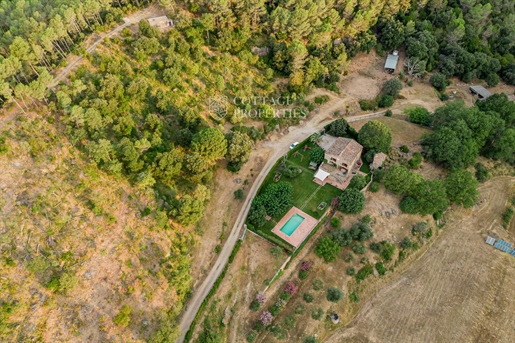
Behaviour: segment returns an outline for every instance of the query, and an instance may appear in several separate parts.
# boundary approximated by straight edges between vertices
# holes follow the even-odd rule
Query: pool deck
[[[273,233],[287,242],[296,248],[302,244],[302,243],[310,233],[314,229],[318,222],[318,220],[312,217],[306,213],[295,207],[292,207],[281,219],[277,224],[272,230]],[[293,214],[297,214],[304,218],[304,219],[292,234],[289,236],[282,232],[280,230],[289,219],[291,218]]]

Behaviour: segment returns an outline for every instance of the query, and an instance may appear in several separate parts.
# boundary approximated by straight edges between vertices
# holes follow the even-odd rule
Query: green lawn
[[[294,186],[293,201],[293,205],[316,219],[320,219],[331,204],[332,199],[340,195],[342,191],[331,185],[326,185],[322,187],[313,181],[316,170],[309,169],[309,150],[304,151],[304,146],[307,145],[313,148],[317,145],[310,142],[303,142],[290,153],[285,163],[297,165],[303,170],[296,178],[288,178],[283,175],[279,181],[284,181],[289,182]],[[271,232],[271,231],[284,215],[283,214],[273,218],[267,222],[264,226],[256,230],[260,234],[266,238],[292,251],[293,247],[283,240]],[[269,184],[274,183],[273,179],[277,172],[281,172],[279,168],[282,163],[277,163],[276,167],[270,171],[260,188],[260,191],[264,190]],[[325,202],[327,205],[323,210],[319,211],[316,209],[321,202]],[[294,151],[299,151],[300,154],[293,156]]]
[[[303,155],[303,159],[298,155],[294,157],[292,156],[288,157],[287,163],[297,165],[303,170],[296,178],[288,178],[283,175],[279,181],[284,181],[289,182],[294,186],[293,201],[293,205],[315,218],[319,220],[331,204],[332,199],[340,195],[342,191],[331,185],[326,185],[322,187],[313,181],[316,170],[309,169],[309,151],[304,152],[302,147],[300,150]],[[290,245],[275,235],[270,232],[280,220],[284,214],[276,217],[274,217],[258,230],[268,238],[273,237],[280,241],[282,244]],[[277,171],[281,172],[279,169],[280,163],[269,173],[260,189],[264,190],[269,184],[274,183],[273,179]],[[326,207],[320,211],[316,209],[321,202],[326,202]],[[308,145],[313,146],[310,142]]]

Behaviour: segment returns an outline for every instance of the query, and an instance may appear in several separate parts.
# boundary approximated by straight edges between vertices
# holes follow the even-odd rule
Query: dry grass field
[[[501,237],[514,243],[515,235],[502,229],[499,224],[501,213],[515,182],[514,177],[499,177],[480,186],[481,195],[486,197],[487,202],[472,210],[457,209],[449,215],[446,227],[430,249],[404,272],[398,275],[365,304],[356,318],[347,326],[335,332],[324,342],[331,343],[342,342],[355,343],[392,342],[512,342],[515,322],[515,258],[484,243],[485,235],[496,233]]]

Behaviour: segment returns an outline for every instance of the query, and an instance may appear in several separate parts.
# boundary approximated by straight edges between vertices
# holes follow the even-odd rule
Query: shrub
[[[431,85],[435,88],[440,92],[443,92],[447,86],[447,79],[445,75],[441,73],[437,72],[431,76],[430,81]]]
[[[358,101],[360,102],[359,103],[361,110],[366,111],[371,110],[375,110],[377,107],[377,100],[373,99],[373,100],[362,99]]]
[[[401,82],[398,79],[392,78],[383,83],[382,92],[383,93],[392,97],[393,98],[397,98],[399,94],[400,90],[402,90],[403,87]]]
[[[400,151],[404,153],[409,153],[410,150],[409,149],[406,145],[402,145],[400,148]]]
[[[273,321],[273,317],[271,313],[268,311],[264,311],[260,316],[260,320],[263,324],[265,326],[269,325]]]
[[[378,106],[381,108],[391,107],[394,103],[394,98],[390,95],[383,95],[380,99],[378,103]]]
[[[369,246],[370,250],[371,250],[376,253],[379,254],[381,253],[383,249],[381,244],[376,242],[371,242]]]
[[[354,189],[359,190],[363,189],[366,185],[367,184],[367,180],[365,176],[358,174],[351,179],[351,180],[347,188],[348,189]]]
[[[322,147],[316,146],[318,147],[314,147],[309,153],[310,162],[315,162],[313,163],[319,164],[323,162],[324,160],[325,152]]]
[[[406,112],[408,115],[408,119],[410,122],[425,126],[429,126],[431,122],[431,115],[429,111],[425,108],[420,106],[418,106],[412,109],[407,109]]]
[[[47,289],[53,292],[57,292],[59,288],[59,278],[55,277],[52,277],[48,283],[45,286]]]
[[[355,268],[351,267],[348,267],[346,270],[346,274],[350,276],[354,276],[356,273]]]
[[[374,181],[370,184],[370,185],[368,189],[372,192],[375,193],[377,193],[380,189],[380,184],[378,182]]]
[[[361,223],[365,224],[369,224],[371,222],[372,218],[369,213],[361,218]]]
[[[272,246],[269,250],[273,257],[274,256],[276,258],[280,257],[282,253],[282,249],[280,247],[276,246]]]
[[[284,290],[285,292],[291,294],[289,295],[294,295],[298,290],[298,286],[294,283],[295,282],[289,281],[286,285]]]
[[[311,315],[312,319],[316,320],[320,320],[322,318],[323,314],[324,313],[322,308],[312,308]]]
[[[358,296],[355,292],[353,292],[349,294],[349,299],[354,302],[359,302],[360,300]]]
[[[287,337],[287,333],[286,330],[285,330],[278,325],[277,324],[269,327],[268,330],[271,332],[274,337],[280,340],[282,340],[286,338]]]
[[[368,224],[364,222],[358,222],[353,225],[349,231],[351,236],[354,240],[358,240],[361,242],[365,241],[373,237],[373,232]]]
[[[316,279],[314,280],[313,281],[313,290],[318,291],[322,289],[323,289],[324,285],[324,284],[320,279]]]
[[[386,272],[386,270],[382,262],[379,262],[375,264],[375,267],[377,271],[380,275],[384,275]]]
[[[325,263],[331,262],[335,260],[341,249],[340,245],[336,242],[329,236],[326,236],[319,239],[315,247],[315,253],[318,257],[323,258]]]
[[[381,182],[384,177],[385,173],[385,170],[383,169],[375,169],[373,173],[374,177],[374,181],[377,182]]]
[[[303,298],[305,302],[310,303],[314,300],[314,296],[311,294],[307,292],[303,294]]]
[[[301,280],[305,280],[308,276],[309,272],[305,270],[300,270],[298,274],[298,276]]]
[[[399,244],[399,246],[403,249],[409,249],[413,247],[413,243],[410,239],[410,238],[406,236]]]
[[[331,220],[331,224],[334,228],[338,228],[340,226],[341,222],[339,218],[337,217],[332,217]]]
[[[300,303],[296,305],[294,309],[294,313],[300,315],[304,314],[305,312],[306,306]]]
[[[257,321],[257,323],[256,321],[253,327],[253,331],[254,330],[257,332],[261,332],[263,330],[264,326],[264,325],[261,321]]]
[[[252,331],[249,332],[246,337],[247,342],[252,343],[256,340],[257,336],[257,332],[252,330]]]
[[[393,113],[389,108],[385,113],[385,116],[388,117],[392,117]]]
[[[327,291],[326,298],[328,301],[336,303],[340,301],[344,296],[344,292],[339,288],[335,287],[329,287]]]
[[[342,247],[350,245],[352,242],[352,237],[349,231],[343,228],[339,228],[341,229],[337,229],[332,232],[331,233],[332,240],[336,242]]]
[[[316,343],[316,338],[313,336],[309,336],[305,338],[303,342],[306,343]]]
[[[130,314],[132,313],[133,309],[128,305],[123,305],[119,313],[115,316],[114,320],[113,320],[115,324],[119,326],[126,327],[129,325],[130,319]]]
[[[291,294],[286,292],[282,292],[284,293],[281,293],[280,298],[281,299],[287,302],[291,297]]]
[[[488,170],[482,163],[479,162],[475,164],[475,175],[476,179],[480,182],[484,182],[488,179],[489,175],[489,171]]]
[[[508,228],[509,225],[515,213],[515,212],[512,207],[508,207],[504,212],[502,215],[502,224],[504,228]]]
[[[308,271],[311,267],[314,264],[310,261],[303,261],[301,264],[300,270],[304,271]]]
[[[301,169],[298,167],[294,165],[289,165],[282,171],[283,175],[288,178],[294,178],[298,176],[301,172]]]
[[[383,241],[381,242],[382,250],[380,256],[386,261],[390,261],[392,258],[395,251],[395,245],[392,243],[387,241]]]
[[[27,270],[32,273],[37,273],[45,271],[46,269],[50,267],[50,265],[48,261],[42,256],[37,256],[27,262],[26,265]]]
[[[412,169],[418,169],[422,161],[422,156],[419,152],[415,152],[412,157],[409,161],[409,167]]]
[[[359,254],[364,254],[366,250],[366,247],[361,243],[357,243],[353,245],[352,249],[354,253]]]
[[[354,258],[353,254],[349,252],[344,258],[344,261],[348,263],[352,262],[354,259]]]
[[[244,193],[243,189],[239,189],[234,192],[234,197],[237,199],[242,199],[244,197]]]
[[[367,264],[357,272],[356,277],[357,282],[365,280],[369,275],[373,274],[374,267],[372,265],[368,264]]]
[[[293,328],[295,327],[296,319],[293,315],[287,315],[284,320],[285,326],[290,327],[288,328]]]

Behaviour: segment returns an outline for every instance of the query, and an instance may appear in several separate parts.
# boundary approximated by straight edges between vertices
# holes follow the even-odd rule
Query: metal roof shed
[[[481,99],[485,99],[491,96],[493,94],[486,89],[482,86],[470,86],[469,88],[471,92],[477,95]]]
[[[394,72],[397,66],[399,57],[397,51],[395,51],[391,54],[388,54],[385,64],[384,68],[389,71],[392,72]]]

